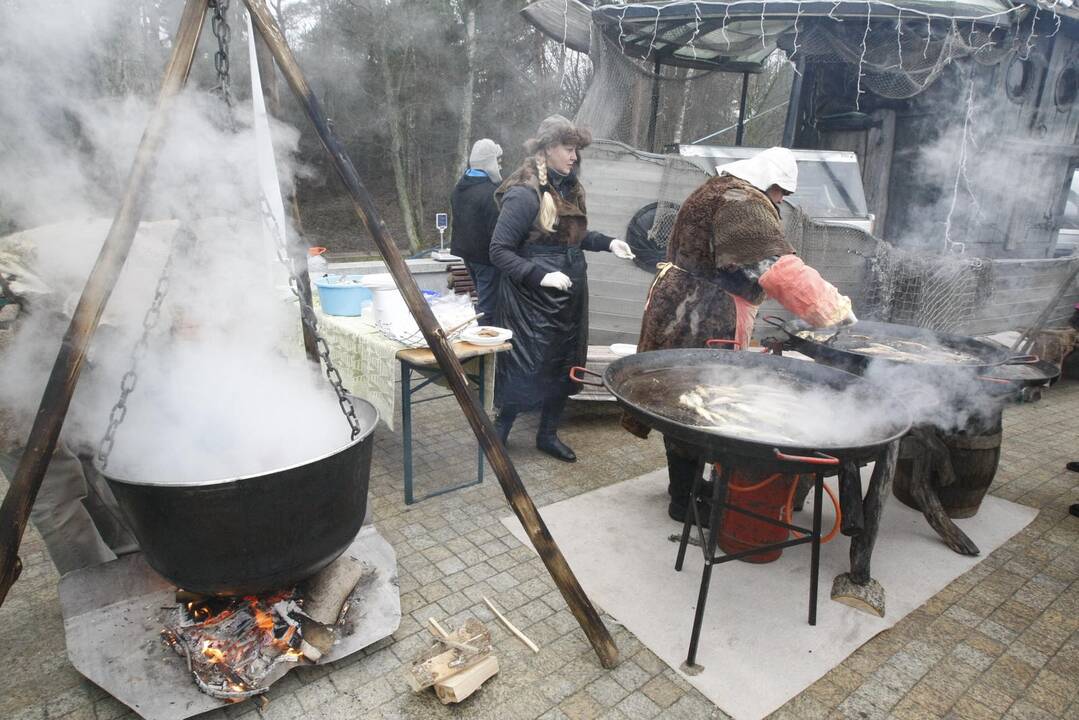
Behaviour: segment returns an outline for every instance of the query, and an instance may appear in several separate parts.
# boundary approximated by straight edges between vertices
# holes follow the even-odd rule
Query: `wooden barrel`
[[[1002,410],[991,417],[974,421],[965,430],[955,433],[939,433],[944,445],[948,448],[955,476],[955,482],[948,486],[941,486],[940,476],[936,469],[931,472],[930,485],[936,492],[947,515],[952,518],[967,518],[976,515],[983,499],[990,487],[998,468],[1002,435]],[[901,502],[917,510],[922,509],[911,493],[911,474],[914,454],[927,452],[919,443],[909,436],[903,440],[894,478],[893,493]]]

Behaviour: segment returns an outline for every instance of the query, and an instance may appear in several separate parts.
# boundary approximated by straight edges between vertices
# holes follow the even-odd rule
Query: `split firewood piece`
[[[481,650],[473,646],[455,641],[447,631],[433,618],[429,618],[428,622],[434,635],[446,646],[452,648],[457,649],[470,654],[477,654]]]
[[[438,639],[432,646],[413,661],[409,678],[412,688],[416,692],[441,682],[462,671],[478,663],[491,654],[491,643],[490,632],[483,623],[471,617],[461,627],[447,633],[447,637]],[[447,647],[447,640],[457,645],[469,646],[470,650],[463,650],[456,647]]]
[[[365,577],[373,577],[374,569],[365,563],[345,554],[307,581],[303,611],[307,616],[327,626],[332,626],[337,624],[343,608],[351,595]]]
[[[444,704],[457,703],[463,701],[479,688],[484,682],[496,674],[499,670],[498,658],[493,655],[487,655],[484,659],[468,668],[455,674],[434,686],[437,697]]]
[[[484,601],[499,620],[505,625],[508,630],[516,636],[530,648],[535,653],[539,653],[539,648],[504,616],[487,597],[483,597]]]

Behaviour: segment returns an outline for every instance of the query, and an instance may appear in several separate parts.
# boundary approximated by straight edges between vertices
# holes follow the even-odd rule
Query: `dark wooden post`
[[[647,147],[650,152],[656,152],[655,141],[657,127],[660,97],[661,63],[657,52],[655,61],[652,82],[649,123],[648,128]]]
[[[144,202],[153,178],[159,152],[169,123],[171,107],[176,96],[185,85],[192,64],[208,5],[207,0],[187,0],[183,12],[154,112],[141,139],[121,204],[75,310],[42,397],[25,450],[0,509],[0,605],[21,571],[18,549],[31,510],[58,439],[91,339],[125,261],[141,219]]]
[[[743,73],[736,132],[735,146],[742,146],[745,128],[746,110],[746,106],[748,89],[749,73],[744,71]]]
[[[411,313],[415,319],[496,474],[508,501],[596,652],[603,666],[610,669],[618,663],[618,650],[597,612],[582,589],[535,507],[492,424],[469,387],[462,367],[421,293],[355,168],[329,125],[319,102],[310,88],[264,0],[244,0],[257,30],[264,38],[284,76],[309,117],[352,199],[356,212],[376,243]]]

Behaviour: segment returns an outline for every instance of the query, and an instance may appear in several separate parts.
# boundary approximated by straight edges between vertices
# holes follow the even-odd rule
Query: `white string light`
[[[961,180],[966,182],[968,192],[973,199],[973,192],[967,174],[967,162],[970,127],[973,116],[973,103],[975,79],[974,74],[976,65],[971,62],[967,101],[964,116],[959,154],[959,160],[953,187],[953,195],[945,221],[944,248],[945,252],[952,250],[955,245],[951,237],[952,220],[958,203],[959,188]]]
[[[864,76],[863,69],[867,52],[868,35],[870,31],[871,15],[871,7],[867,5],[866,24],[861,43],[861,52],[857,72],[857,81],[855,101],[855,109],[860,111],[860,95],[865,92],[862,88],[862,77]]]

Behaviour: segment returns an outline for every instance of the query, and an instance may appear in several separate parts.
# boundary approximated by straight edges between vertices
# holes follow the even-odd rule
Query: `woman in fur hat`
[[[579,150],[591,142],[591,134],[560,115],[552,115],[541,122],[536,135],[524,145],[529,157],[495,192],[501,210],[490,245],[490,260],[502,273],[498,305],[498,324],[513,331],[513,350],[499,355],[496,384],[497,429],[504,444],[519,412],[542,406],[536,448],[562,461],[575,462],[575,452],[557,438],[556,431],[567,398],[581,389],[567,376],[571,367],[585,364],[588,332],[586,264],[582,250],[614,252],[619,258],[632,259],[633,255],[626,242],[588,230],[584,190],[577,177],[580,164]]]
[[[638,347],[639,351],[704,347],[708,339],[731,339],[741,348],[748,347],[758,306],[770,296],[810,326],[819,327],[856,322],[850,300],[797,257],[794,248],[785,240],[778,210],[783,197],[796,191],[797,163],[790,149],[775,147],[751,157],[716,168],[718,173],[689,195],[678,212],[668,245],[667,262],[663,262],[648,294]],[[684,521],[694,478],[702,476],[705,463],[695,449],[665,438],[669,471],[670,517]],[[651,429],[624,413],[623,426],[632,433],[645,439]]]

